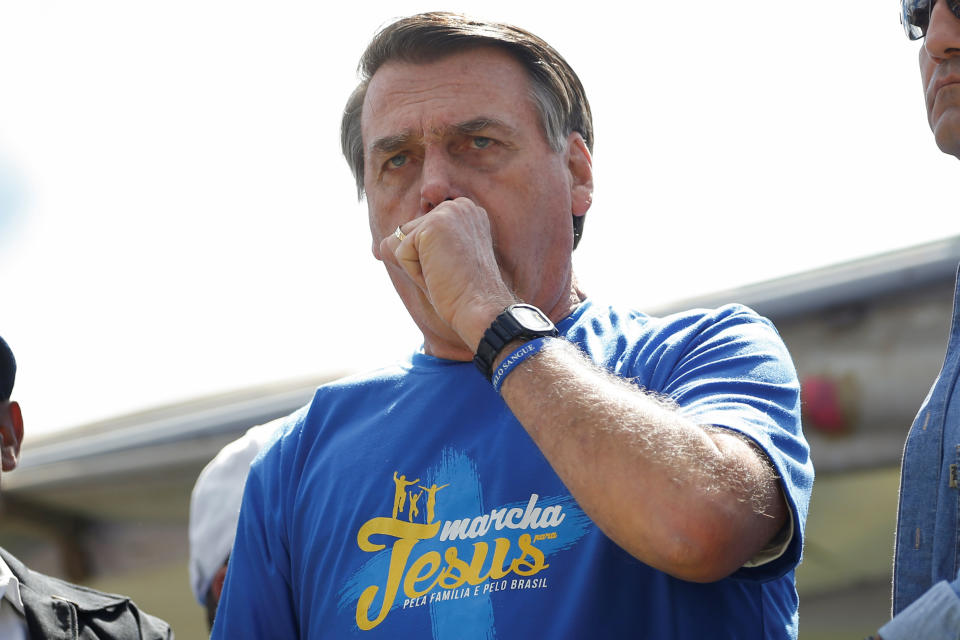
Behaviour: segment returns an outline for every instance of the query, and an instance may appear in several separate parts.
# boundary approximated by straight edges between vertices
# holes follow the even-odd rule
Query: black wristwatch
[[[541,337],[555,337],[559,335],[557,329],[548,317],[537,307],[527,304],[515,304],[509,306],[497,317],[486,331],[479,344],[473,361],[482,374],[489,380],[491,379],[493,362],[505,345],[514,340],[522,338],[528,340]]]

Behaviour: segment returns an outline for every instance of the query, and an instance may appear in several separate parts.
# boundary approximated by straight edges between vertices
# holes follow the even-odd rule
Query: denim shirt
[[[920,409],[907,438],[903,458],[893,580],[893,620],[879,630],[885,640],[897,640],[901,638],[960,639],[960,579],[957,574],[960,569],[960,496],[960,386],[957,381],[960,370],[960,275],[958,275],[957,291],[948,347],[941,372]]]

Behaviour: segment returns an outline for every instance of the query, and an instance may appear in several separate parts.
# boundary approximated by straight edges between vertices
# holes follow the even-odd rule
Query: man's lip
[[[934,86],[933,91],[934,97],[943,87],[956,84],[960,84],[960,75],[950,75],[937,81]]]

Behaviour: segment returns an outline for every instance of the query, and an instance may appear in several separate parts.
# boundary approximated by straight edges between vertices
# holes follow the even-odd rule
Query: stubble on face
[[[960,157],[960,58],[953,58],[937,63],[933,61],[925,49],[921,49],[920,60],[921,74],[924,90],[928,122],[938,145],[943,152]]]
[[[929,124],[938,145],[942,151],[960,158],[960,21],[949,11],[944,2],[935,4],[925,39],[919,53],[919,63]]]

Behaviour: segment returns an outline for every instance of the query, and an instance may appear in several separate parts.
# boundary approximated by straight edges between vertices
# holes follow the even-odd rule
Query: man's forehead
[[[428,136],[446,133],[462,124],[484,120],[495,121],[511,126],[518,124],[510,120],[528,116],[532,107],[529,77],[521,64],[508,53],[490,47],[459,52],[433,61],[422,63],[391,61],[384,64],[371,79],[362,108],[361,125],[366,145],[370,144],[371,138],[386,135],[407,135]]]

